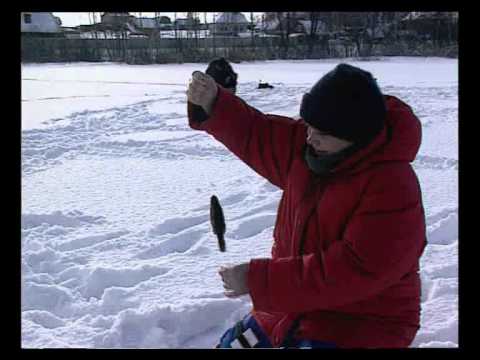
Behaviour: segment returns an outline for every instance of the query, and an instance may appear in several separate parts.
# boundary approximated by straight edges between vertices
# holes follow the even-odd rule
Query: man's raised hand
[[[194,104],[202,107],[209,116],[212,110],[217,94],[218,90],[217,85],[215,81],[212,77],[207,74],[203,73],[199,71],[192,72],[192,78],[189,84],[187,92],[187,97],[188,101]]]

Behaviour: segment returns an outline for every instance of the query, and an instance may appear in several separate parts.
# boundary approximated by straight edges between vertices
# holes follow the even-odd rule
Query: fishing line
[[[22,78],[22,80],[28,81],[32,81],[55,82],[71,82],[92,83],[96,83],[119,84],[131,84],[150,85],[154,85],[159,86],[157,85],[174,86],[180,86],[184,87],[187,85],[184,83],[181,84],[177,83],[170,83],[148,82],[140,82],[118,81],[105,81],[83,80],[68,80],[64,79],[54,80],[41,79],[29,78]]]

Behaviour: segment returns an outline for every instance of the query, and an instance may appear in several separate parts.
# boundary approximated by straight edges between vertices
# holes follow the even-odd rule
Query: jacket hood
[[[376,163],[385,162],[410,162],[414,161],[420,147],[421,141],[421,123],[408,105],[397,98],[393,96],[385,95],[387,110],[385,125],[381,132],[370,144],[356,152],[350,157],[346,159],[334,170],[334,174],[347,173],[355,173],[370,167]]]

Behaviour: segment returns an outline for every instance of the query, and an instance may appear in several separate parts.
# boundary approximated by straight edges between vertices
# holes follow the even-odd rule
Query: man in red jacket
[[[421,143],[421,124],[409,106],[395,97],[382,94],[371,74],[361,69],[345,64],[340,64],[321,78],[303,98],[300,110],[301,120],[262,113],[216,84],[208,75],[195,72],[187,92],[189,123],[192,128],[205,131],[221,142],[255,171],[283,190],[274,231],[271,258],[251,260],[247,263],[220,269],[226,296],[233,297],[249,294],[253,304],[252,312],[224,334],[218,347],[329,347],[350,348],[409,347],[419,329],[421,286],[419,272],[419,260],[426,244],[425,219],[419,183],[410,163],[414,160]],[[201,106],[209,116],[206,120],[196,119],[192,111],[192,103]]]

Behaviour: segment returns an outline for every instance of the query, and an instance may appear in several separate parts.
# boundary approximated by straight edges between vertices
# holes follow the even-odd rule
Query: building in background
[[[136,18],[135,16],[133,23],[138,32],[140,32],[145,35],[149,37],[158,37],[160,32],[166,30],[172,30],[173,26],[169,17],[165,16],[150,18],[146,17],[142,17]]]
[[[199,30],[202,28],[200,20],[198,17],[198,13],[190,12],[188,12],[186,18],[176,18],[174,22],[174,27],[178,30]]]
[[[324,34],[327,30],[326,24],[318,18],[313,19],[310,12],[290,12],[286,13],[270,12],[264,14],[261,28],[266,34],[280,36],[282,33],[290,36],[311,34],[312,32],[318,35]],[[314,29],[311,29],[313,25]]]
[[[210,27],[211,32],[215,33],[215,35],[232,36],[236,36],[240,33],[248,31],[250,23],[246,18],[241,12],[225,12],[220,14],[220,16],[216,20]]]
[[[22,35],[27,35],[50,37],[56,37],[64,35],[61,28],[61,22],[60,18],[56,17],[50,12],[21,12],[21,31]]]
[[[101,16],[101,23],[107,25],[116,26],[120,26],[126,23],[133,23],[135,18],[132,14],[131,16],[128,12],[104,12]]]
[[[410,12],[400,20],[400,30],[408,36],[415,38],[421,38],[425,40],[442,41],[455,41],[458,35],[458,12]]]
[[[173,30],[173,25],[170,18],[167,16],[160,16],[152,18],[148,17],[142,17],[134,18],[134,24],[138,30],[149,33],[152,33],[157,30]]]
[[[148,36],[138,29],[135,24],[135,16],[131,15],[127,12],[120,12],[116,13],[112,12],[104,12],[101,16],[101,22],[96,23],[89,25],[79,25],[80,35],[81,38],[107,38],[111,39],[120,38],[124,39],[140,37],[144,37]]]

